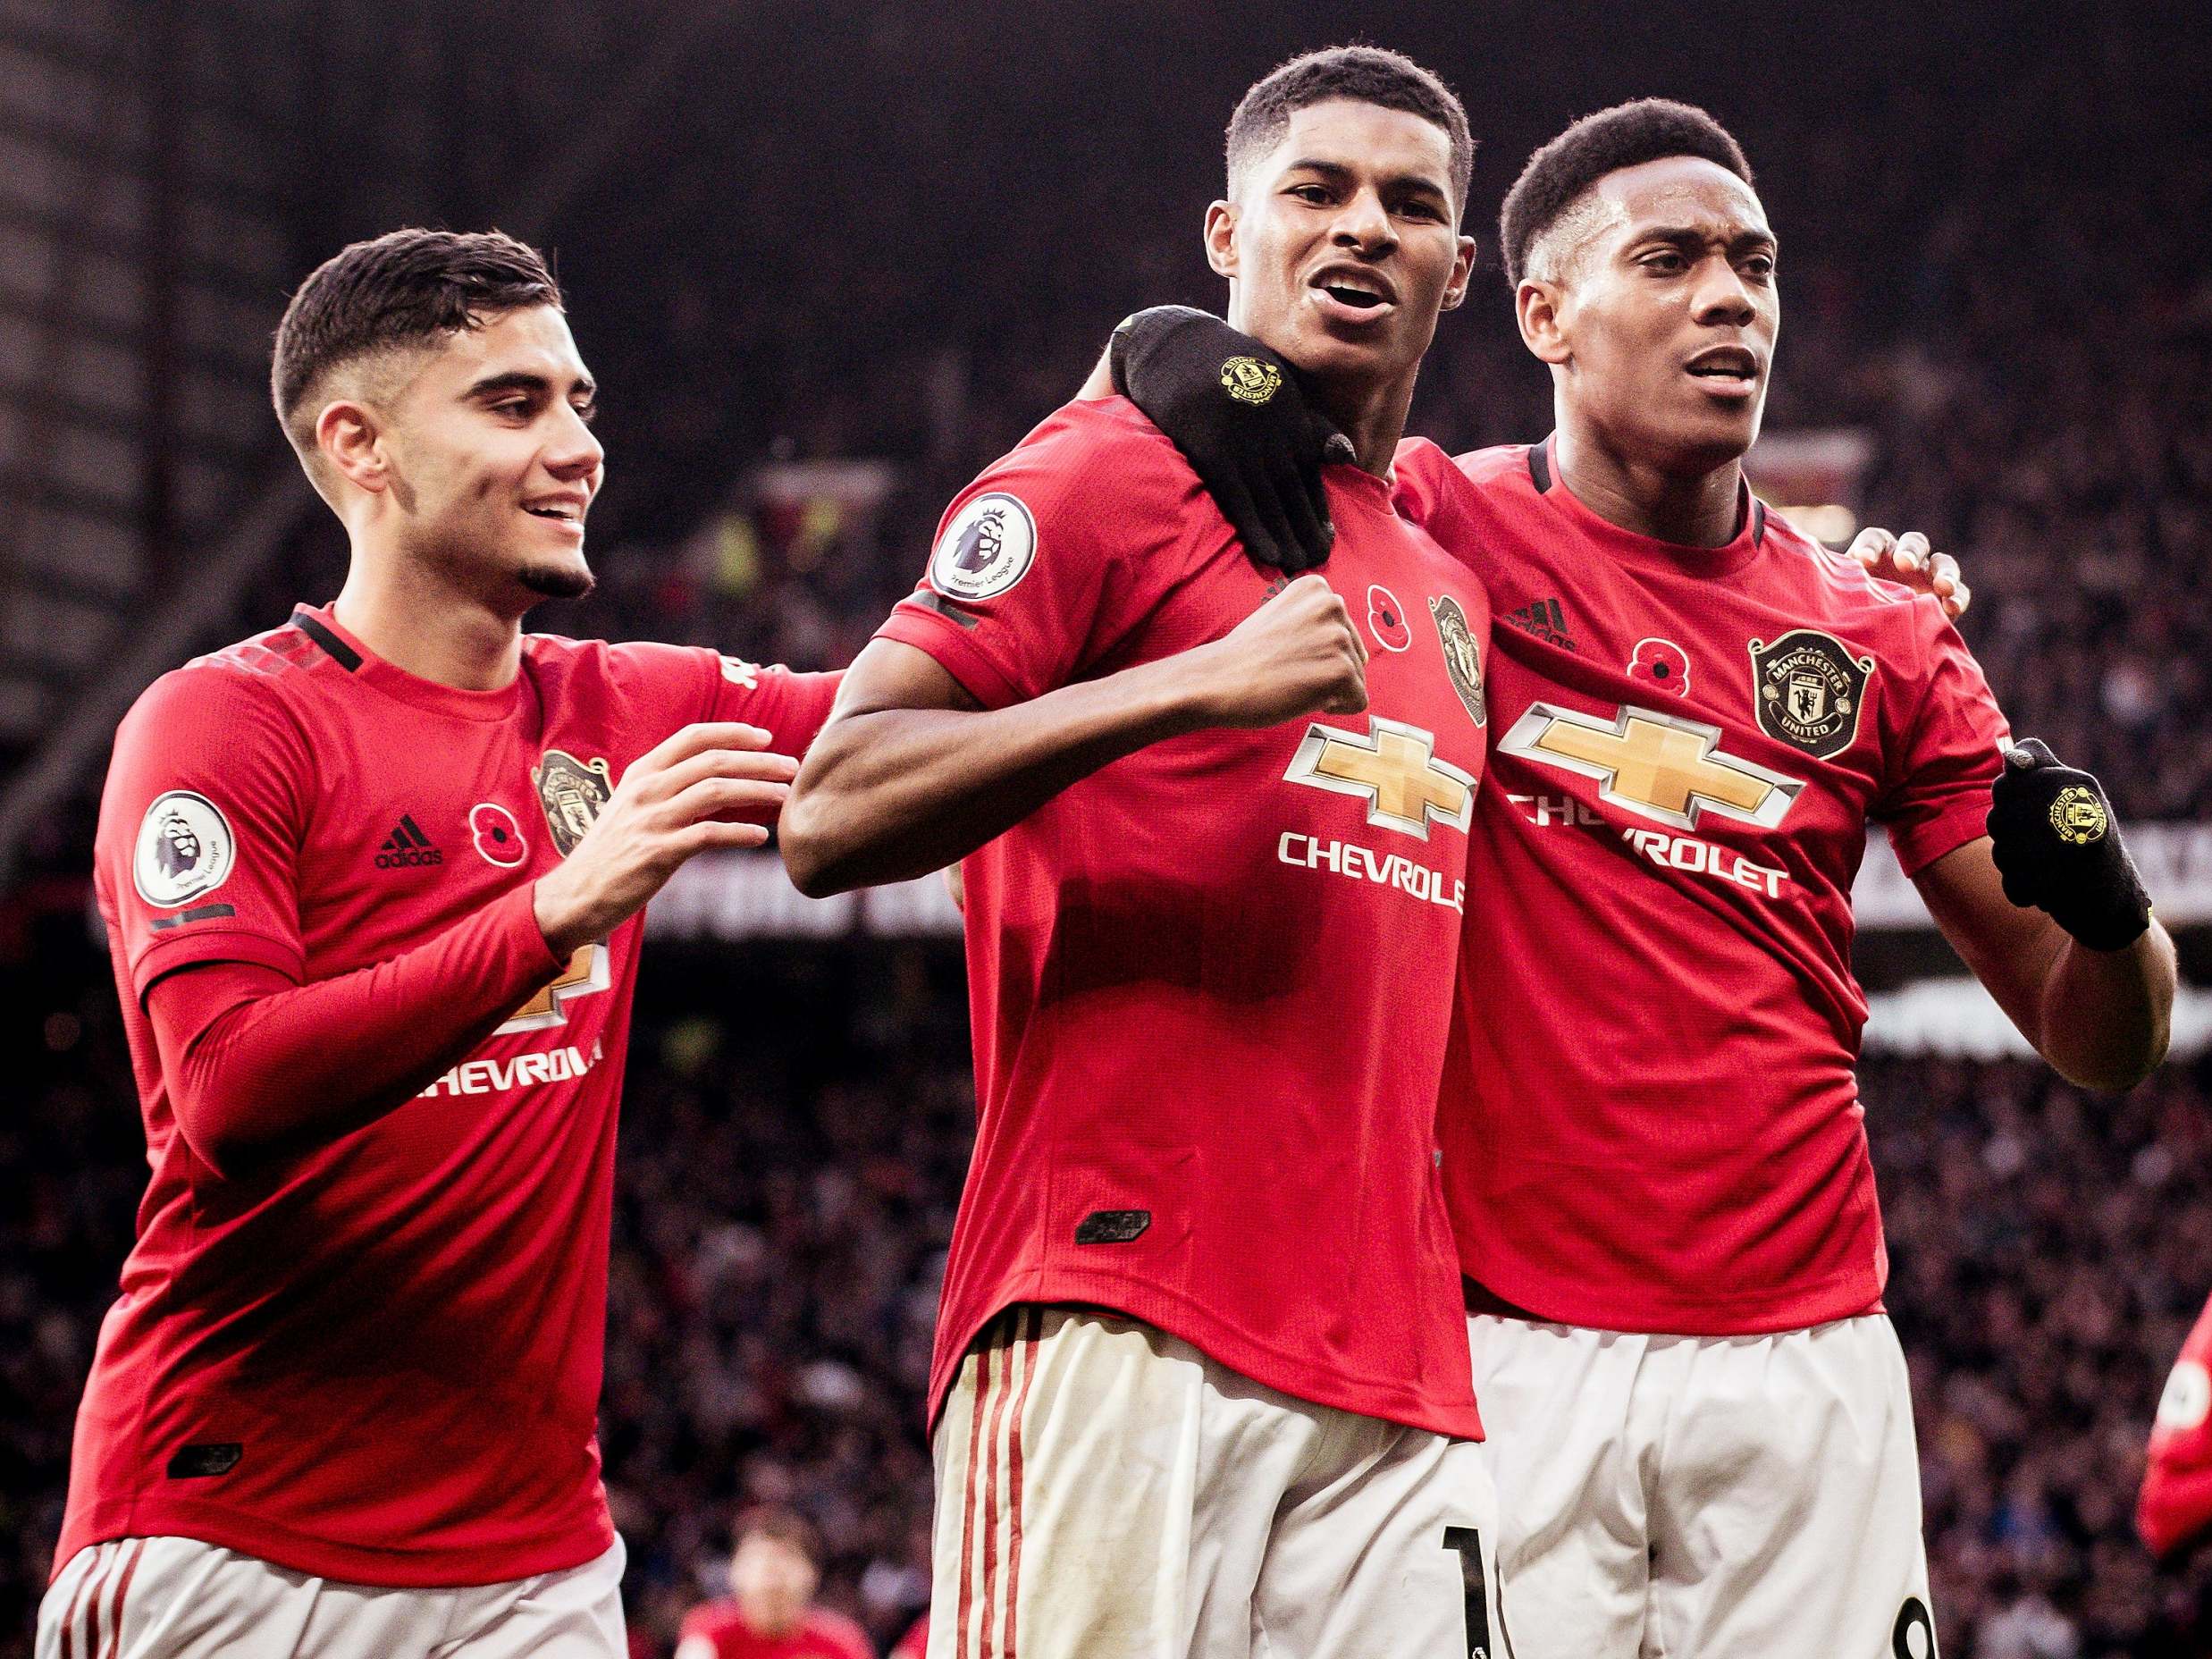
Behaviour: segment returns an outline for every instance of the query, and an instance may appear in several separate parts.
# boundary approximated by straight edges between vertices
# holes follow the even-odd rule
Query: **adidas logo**
[[[1505,613],[1502,619],[1547,643],[1571,652],[1577,649],[1569,633],[1560,602],[1556,597],[1535,602]]]
[[[403,814],[396,830],[383,842],[374,859],[375,867],[385,869],[442,864],[442,854],[408,815]]]

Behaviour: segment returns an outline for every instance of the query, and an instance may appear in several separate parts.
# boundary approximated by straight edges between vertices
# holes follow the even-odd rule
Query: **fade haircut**
[[[1500,244],[1509,282],[1517,287],[1527,273],[1531,252],[1549,231],[1569,214],[1601,179],[1617,171],[1661,158],[1689,156],[1708,160],[1751,185],[1752,170],[1737,141],[1705,110],[1668,99],[1646,98],[1619,105],[1580,119],[1535,152],[1501,205]]]
[[[1320,49],[1285,62],[1252,86],[1236,106],[1226,131],[1226,170],[1229,191],[1233,198],[1250,166],[1281,142],[1293,113],[1318,103],[1342,98],[1405,112],[1435,124],[1448,134],[1454,207],[1464,208],[1476,147],[1460,99],[1435,75],[1400,53],[1373,46],[1346,46]]]
[[[480,327],[487,318],[531,306],[563,304],[557,281],[538,250],[504,233],[404,229],[349,245],[315,270],[292,297],[275,333],[271,395],[290,443],[316,475],[315,393],[332,371],[353,363],[439,343],[441,338]]]

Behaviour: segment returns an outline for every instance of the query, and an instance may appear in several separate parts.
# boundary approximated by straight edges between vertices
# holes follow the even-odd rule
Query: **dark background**
[[[154,673],[336,592],[343,537],[299,483],[265,404],[267,341],[290,289],[345,240],[411,223],[511,229],[554,252],[581,348],[601,383],[609,483],[592,520],[600,594],[533,618],[548,630],[687,640],[808,668],[845,662],[917,571],[943,500],[1075,388],[1118,316],[1162,299],[1219,305],[1198,245],[1226,115],[1245,86],[1286,55],[1354,37],[1409,51],[1458,88],[1481,144],[1468,216],[1486,271],[1438,336],[1413,425],[1453,448],[1543,434],[1546,383],[1517,343],[1492,250],[1495,205],[1529,151],[1578,114],[1653,92],[1704,104],[1742,139],[1780,240],[1784,323],[1769,429],[1856,426],[1874,445],[1857,504],[1871,521],[1923,528],[1965,562],[1978,598],[1965,629],[2015,725],[2098,771],[2132,821],[2212,818],[2212,749],[2201,729],[2212,624],[2212,285],[2206,27],[2186,8],[1567,5],[604,5],[0,0],[0,1001],[13,1108],[0,1114],[0,1655],[22,1653],[57,1522],[72,1410],[145,1170],[106,962],[85,920],[91,813],[115,718]],[[649,949],[626,1112],[603,1433],[641,1653],[665,1652],[679,1610],[710,1586],[740,1495],[788,1497],[831,1539],[830,1595],[888,1642],[925,1593],[928,1470],[919,1397],[938,1268],[972,1122],[958,947],[950,942],[758,941]],[[2151,1568],[2126,1522],[2160,1377],[2212,1279],[2206,1065],[2179,1060],[2124,1103],[2084,1096],[2025,1063],[1871,1063],[1866,1090],[1895,1260],[1890,1300],[1915,1376],[1938,1619],[1947,1653],[1984,1658],[2209,1652],[2201,1571]],[[761,467],[851,458],[887,463],[890,489],[874,512],[762,509]]]

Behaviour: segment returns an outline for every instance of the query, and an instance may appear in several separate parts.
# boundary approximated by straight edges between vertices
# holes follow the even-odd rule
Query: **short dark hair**
[[[1658,159],[1683,156],[1706,159],[1752,184],[1752,170],[1737,141],[1707,111],[1670,99],[1646,98],[1622,104],[1579,119],[1536,151],[1504,199],[1501,214],[1501,248],[1508,280],[1517,286],[1525,276],[1529,252],[1540,238],[1596,182],[1611,173]]]
[[[1333,98],[1344,98],[1409,113],[1440,126],[1448,134],[1455,206],[1465,206],[1476,147],[1461,101],[1439,77],[1401,54],[1369,46],[1343,46],[1321,49],[1291,59],[1270,72],[1246,92],[1231,117],[1226,134],[1226,170],[1232,193],[1243,169],[1278,143],[1295,111]]]
[[[796,1510],[780,1504],[762,1503],[747,1508],[739,1517],[733,1538],[733,1550],[743,1545],[749,1538],[761,1536],[795,1549],[819,1570],[822,1558],[821,1537],[810,1520]]]
[[[412,228],[350,244],[312,273],[291,298],[275,334],[271,391],[279,420],[303,455],[314,448],[313,434],[297,430],[298,419],[309,395],[331,369],[366,355],[417,345],[479,326],[483,317],[537,305],[562,305],[557,281],[539,251],[500,232],[463,232]]]

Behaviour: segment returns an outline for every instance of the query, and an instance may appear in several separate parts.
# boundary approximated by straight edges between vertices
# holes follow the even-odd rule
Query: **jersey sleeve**
[[[1913,600],[1914,624],[1923,633],[1925,651],[1916,706],[1888,759],[1886,787],[1871,815],[1886,823],[1901,867],[1909,878],[1947,854],[1984,835],[1992,786],[2000,771],[2009,729],[1977,662],[1934,599]]]
[[[2155,1554],[2171,1554],[2212,1523],[2212,1299],[2208,1301],[2186,1341],[2164,1389],[2149,1440],[2146,1473],[2137,1507],[2137,1528]]]
[[[955,498],[941,522],[924,577],[877,633],[929,653],[980,703],[993,708],[1026,701],[1077,679],[1122,641],[1189,560],[1190,532],[1220,518],[1209,509],[1201,514],[1198,480],[1156,428],[1131,429],[1133,407],[1111,400],[1070,407],[988,469]]]
[[[1409,438],[1400,442],[1392,461],[1393,503],[1402,517],[1420,526],[1450,552],[1474,543],[1464,503],[1472,488],[1461,467],[1435,443],[1425,438]]]
[[[614,675],[624,686],[634,706],[646,711],[646,729],[638,733],[641,749],[652,747],[684,725],[703,721],[739,721],[760,727],[770,732],[771,751],[801,757],[826,721],[842,677],[837,672],[796,672],[780,666],[761,667],[701,647],[632,641],[609,647]]]
[[[313,761],[306,738],[266,684],[256,676],[213,666],[197,666],[169,673],[141,697],[120,727],[103,798],[96,849],[100,887],[108,894],[134,993],[142,1000],[155,979],[189,964],[215,961],[253,962],[300,980],[306,966],[299,922],[297,863],[309,805]]]

